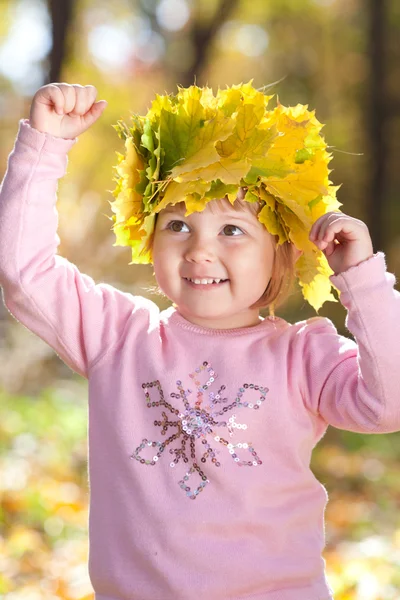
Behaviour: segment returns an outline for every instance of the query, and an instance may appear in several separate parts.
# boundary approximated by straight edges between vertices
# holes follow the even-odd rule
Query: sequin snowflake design
[[[176,381],[177,391],[170,393],[170,397],[183,404],[183,408],[179,410],[164,398],[164,393],[159,380],[142,384],[148,409],[162,406],[166,409],[162,414],[163,420],[154,420],[154,425],[161,428],[161,436],[168,436],[170,429],[176,430],[163,441],[154,441],[144,438],[130,457],[144,465],[155,466],[168,447],[171,457],[170,468],[174,468],[181,461],[191,464],[186,473],[178,483],[189,499],[194,500],[210,482],[204,470],[207,461],[216,467],[222,466],[217,456],[221,454],[220,445],[227,457],[231,457],[239,467],[256,467],[262,463],[250,441],[233,443],[226,439],[224,431],[232,438],[236,430],[247,430],[247,424],[238,422],[235,412],[228,417],[228,413],[241,409],[259,410],[265,400],[268,388],[246,382],[237,391],[235,399],[228,404],[229,400],[224,395],[225,385],[221,385],[216,394],[210,389],[214,386],[217,375],[209,362],[205,361],[189,375],[196,387],[196,399],[192,405],[189,399],[194,393],[191,389],[184,390],[181,380]],[[187,484],[196,472],[201,480],[197,488],[193,489]],[[253,395],[255,390],[260,399],[253,402],[246,400],[249,394]],[[200,384],[199,375],[206,370],[207,380],[205,384]],[[155,453],[150,459],[142,456],[146,448]],[[195,440],[200,440],[203,446],[201,456],[195,445]],[[151,398],[154,389],[157,400]]]

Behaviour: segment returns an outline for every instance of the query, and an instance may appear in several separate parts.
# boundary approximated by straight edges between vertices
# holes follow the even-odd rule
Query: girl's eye
[[[243,234],[243,232],[239,227],[232,225],[226,225],[223,229],[226,235],[231,237]],[[235,230],[240,233],[234,233],[233,230]]]
[[[168,229],[176,233],[187,233],[189,230],[188,225],[182,221],[174,220],[168,223],[167,228]],[[232,225],[226,225],[223,229],[224,235],[230,237],[236,237],[243,234],[243,231],[239,227]],[[182,229],[186,226],[186,230]]]
[[[182,232],[182,226],[188,227],[187,226],[184,222],[177,220],[173,220],[175,221],[172,221],[168,224],[167,229],[169,229],[174,232]]]

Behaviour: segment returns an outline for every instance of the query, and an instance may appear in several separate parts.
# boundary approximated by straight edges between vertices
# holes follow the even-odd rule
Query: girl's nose
[[[215,258],[215,253],[212,247],[212,244],[203,239],[198,239],[196,240],[192,239],[190,243],[186,249],[184,253],[184,257],[187,261],[196,263],[207,262],[214,262]]]

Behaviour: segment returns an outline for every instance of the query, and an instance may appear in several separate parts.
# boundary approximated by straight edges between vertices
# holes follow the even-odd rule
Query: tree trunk
[[[180,81],[184,87],[196,84],[201,86],[204,82],[201,81],[202,72],[207,62],[209,50],[221,26],[225,23],[236,8],[238,4],[238,0],[221,0],[214,15],[211,23],[203,24],[195,23],[190,36],[194,47],[194,59],[193,63],[187,71],[180,75]]]
[[[61,2],[58,0],[48,0],[49,12],[51,16],[52,24],[52,48],[50,56],[50,66],[47,83],[54,82],[59,82],[61,77],[62,67],[67,55],[67,36],[72,19],[75,0],[64,0]]]
[[[385,241],[384,232],[385,211],[387,202],[386,189],[387,142],[385,138],[387,114],[387,101],[385,69],[386,64],[385,40],[387,35],[386,16],[387,0],[368,0],[369,22],[369,46],[368,50],[370,66],[368,120],[368,128],[370,149],[369,180],[367,198],[367,220],[375,251],[384,250]]]

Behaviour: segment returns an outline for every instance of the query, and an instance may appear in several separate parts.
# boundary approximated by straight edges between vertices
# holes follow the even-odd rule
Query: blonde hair
[[[284,242],[283,244],[275,247],[275,256],[270,280],[266,289],[260,298],[252,307],[261,309],[268,308],[270,316],[275,314],[275,309],[286,301],[293,291],[295,279],[295,267],[296,257],[294,244],[289,242]],[[278,236],[273,236],[277,239]]]
[[[257,302],[250,308],[269,309],[269,315],[275,315],[275,308],[283,304],[292,292],[295,279],[295,263],[298,257],[294,244],[288,241],[278,246],[278,235],[272,235],[275,242],[275,252],[272,272],[270,280],[266,289]],[[257,202],[251,203],[243,200],[245,191],[241,188],[241,192],[232,205],[227,198],[217,199],[209,205],[212,211],[216,207],[222,207],[225,202],[238,211],[243,210],[247,210],[257,216],[263,206]],[[142,252],[145,253],[151,251],[153,246],[155,231],[155,227],[158,215],[157,214],[153,232],[149,238],[145,247]],[[157,286],[151,286],[146,289],[150,292],[165,296]]]

